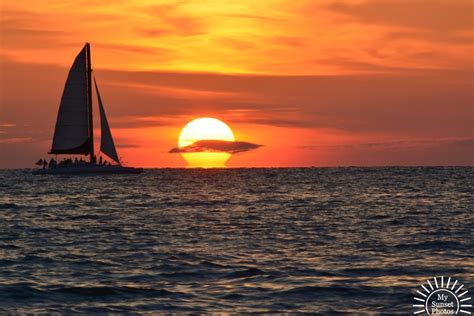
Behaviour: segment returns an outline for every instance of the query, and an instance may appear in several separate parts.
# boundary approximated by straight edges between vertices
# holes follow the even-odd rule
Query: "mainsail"
[[[92,140],[90,134],[88,86],[88,75],[90,67],[89,63],[90,59],[87,55],[89,52],[87,44],[77,56],[69,72],[62,96],[56,124],[52,146],[50,153],[55,154],[82,154],[86,155],[91,153],[91,144]]]
[[[78,161],[69,159],[58,162],[52,159],[47,169],[47,161],[39,160],[36,164],[43,167],[36,169],[31,173],[36,175],[45,174],[104,174],[127,173],[137,174],[142,172],[144,168],[125,167],[121,165],[107,120],[97,84],[94,79],[100,113],[101,125],[101,151],[118,164],[101,163],[101,158],[98,164],[94,151],[94,138],[93,119],[92,96],[93,92],[92,83],[91,53],[90,44],[88,42],[76,57],[70,69],[63,92],[57,117],[53,139],[52,147],[49,154],[70,154],[75,155],[82,154],[90,156],[90,162],[85,164],[82,159]]]
[[[109,157],[115,161],[120,165],[120,162],[114,143],[103,106],[96,80],[94,77],[94,81],[98,100],[100,113],[101,129],[101,145],[100,150]]]

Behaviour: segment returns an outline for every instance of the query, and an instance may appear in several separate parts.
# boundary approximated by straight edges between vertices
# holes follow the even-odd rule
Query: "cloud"
[[[177,147],[170,150],[169,153],[188,153],[211,152],[222,152],[234,154],[248,151],[256,149],[262,146],[262,145],[255,144],[247,142],[235,141],[213,140],[201,140],[193,143],[193,144],[183,147],[179,148]]]
[[[0,139],[0,144],[10,144],[25,143],[30,142],[34,139],[31,137],[15,137],[13,138],[8,138]]]
[[[411,39],[420,41],[435,42],[442,42],[446,44],[463,45],[471,45],[473,41],[472,35],[468,32],[432,32],[420,30],[412,30],[410,31],[398,31],[388,32],[384,37],[386,41],[391,41],[407,39]]]
[[[121,143],[120,144],[116,146],[119,148],[140,148],[141,146],[137,144]]]
[[[143,9],[149,16],[153,18],[155,22],[152,28],[141,29],[137,30],[139,34],[154,38],[166,36],[193,36],[203,34],[207,31],[207,25],[203,19],[195,15],[183,13],[182,7],[183,3],[179,2],[174,3],[169,3],[158,5],[148,6]]]
[[[474,147],[474,138],[467,138],[465,139],[461,139],[448,141],[447,144],[450,145],[457,146],[461,146]]]
[[[432,139],[409,139],[397,140],[382,142],[361,143],[345,144],[321,144],[298,146],[296,148],[307,150],[321,150],[322,147],[334,147],[354,149],[369,150],[397,151],[402,150],[415,150],[424,147],[441,147],[445,148],[462,147],[474,148],[474,138],[469,137],[465,138],[454,138]]]
[[[472,2],[463,0],[433,0],[429,1],[421,0],[371,0],[355,4],[336,2],[329,6],[329,9],[339,13],[351,16],[359,22],[366,24],[374,24],[389,25],[403,27],[407,27],[437,31],[446,31],[469,30],[472,28]]]
[[[123,116],[111,117],[110,124],[112,128],[143,128],[150,127],[169,126],[173,126],[173,124],[176,124],[176,119],[171,117],[161,116],[140,116],[127,115]]]
[[[146,55],[168,54],[172,53],[172,50],[160,47],[143,46],[129,45],[120,44],[100,43],[94,43],[94,48],[102,49],[112,51],[116,54],[119,53],[136,53]]]
[[[396,74],[329,76],[226,75],[222,74],[107,70],[98,69],[96,73],[112,127],[182,126],[191,117],[214,115],[227,122],[289,128],[329,128],[353,132],[392,133],[410,134],[419,137],[434,135],[443,126],[443,136],[466,136],[472,134],[472,91],[467,83],[471,81],[472,71],[419,70]],[[2,118],[4,123],[28,124],[46,136],[51,137],[56,117],[59,98],[68,69],[58,66],[16,62],[8,59],[2,59],[3,72],[0,77],[8,78],[10,84],[3,87]],[[28,115],[37,96],[41,96],[41,111],[36,111],[33,117]],[[11,136],[22,137],[31,135],[19,135],[20,128],[16,128]],[[31,93],[22,93],[22,88],[26,85],[30,87]],[[186,93],[191,93],[194,97],[186,99]],[[452,95],[456,95],[456,103],[452,102]]]

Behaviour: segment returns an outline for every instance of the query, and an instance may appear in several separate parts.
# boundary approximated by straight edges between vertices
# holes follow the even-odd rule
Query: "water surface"
[[[171,169],[147,170],[141,175],[79,176],[31,176],[29,170],[0,170],[0,313],[76,313],[117,312],[317,312],[331,315],[337,313],[412,314],[413,292],[428,278],[444,275],[459,279],[472,291],[474,271],[473,212],[473,168],[308,168],[304,169],[215,169],[205,170]]]

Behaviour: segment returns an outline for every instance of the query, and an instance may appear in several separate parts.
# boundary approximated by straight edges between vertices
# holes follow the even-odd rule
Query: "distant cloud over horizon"
[[[237,141],[213,140],[199,140],[190,145],[181,148],[177,147],[171,149],[168,153],[188,153],[211,152],[223,152],[233,154],[244,152],[256,149],[264,145],[260,145],[247,142]]]

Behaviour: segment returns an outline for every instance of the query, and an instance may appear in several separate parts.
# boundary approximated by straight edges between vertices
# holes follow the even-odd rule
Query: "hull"
[[[138,174],[143,172],[143,168],[139,168],[119,166],[112,166],[90,165],[85,165],[81,166],[76,166],[60,167],[49,169],[34,169],[32,172],[33,175],[70,175],[93,174]]]

